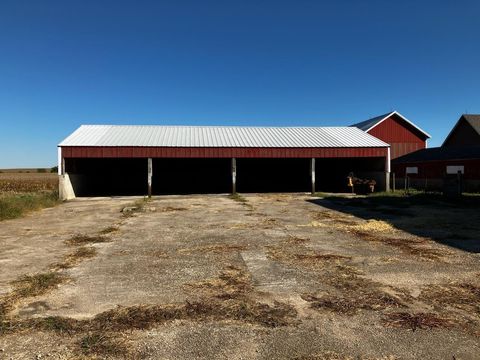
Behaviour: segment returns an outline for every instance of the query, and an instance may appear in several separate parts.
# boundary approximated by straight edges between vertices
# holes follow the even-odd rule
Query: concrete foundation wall
[[[74,199],[76,196],[69,174],[65,174],[63,175],[59,175],[59,198],[62,200],[67,200]]]

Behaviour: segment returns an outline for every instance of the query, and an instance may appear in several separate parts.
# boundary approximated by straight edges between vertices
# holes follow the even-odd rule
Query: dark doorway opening
[[[153,168],[152,191],[154,195],[167,194],[187,194],[228,193],[232,191],[231,168],[231,159],[225,158],[206,159],[176,158],[161,158],[157,159],[153,159]]]
[[[120,196],[143,195],[147,193],[147,159],[128,159],[86,158],[82,159],[74,158],[67,158],[65,161],[65,172],[69,174],[74,191],[77,197],[94,196]]]
[[[237,191],[241,193],[258,192],[305,192],[310,191],[311,187],[310,170],[310,159],[297,158],[295,159],[261,159],[239,158],[237,161]]]
[[[352,171],[356,177],[376,180],[379,188],[384,187],[385,177],[384,173],[385,165],[385,158],[381,157],[370,157],[368,158],[322,158],[316,159],[316,187],[317,191],[326,192],[350,192],[351,190],[347,184],[347,177]]]

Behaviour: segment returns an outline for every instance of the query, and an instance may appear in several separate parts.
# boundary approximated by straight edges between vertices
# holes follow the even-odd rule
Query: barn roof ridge
[[[431,138],[431,135],[416,125],[411,121],[397,111],[394,110],[387,113],[377,116],[355,124],[351,125],[352,127],[356,127],[366,132],[370,131],[372,129],[380,124],[385,120],[394,114],[398,116],[403,120],[428,138]]]
[[[80,127],[161,127],[196,128],[239,128],[243,129],[246,128],[252,128],[256,129],[260,128],[273,129],[310,129],[333,128],[349,128],[353,126],[338,125],[340,126],[333,125],[321,126],[275,126],[247,125],[189,125],[167,124],[81,124]]]

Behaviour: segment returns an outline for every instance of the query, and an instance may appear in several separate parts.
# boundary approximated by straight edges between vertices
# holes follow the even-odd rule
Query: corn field
[[[0,173],[0,194],[25,193],[31,193],[47,191],[58,190],[58,176],[53,173]]]

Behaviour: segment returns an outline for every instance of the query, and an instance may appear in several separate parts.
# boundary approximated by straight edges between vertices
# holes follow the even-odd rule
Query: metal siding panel
[[[324,158],[353,157],[385,157],[387,152],[387,148],[282,148],[183,148],[179,147],[175,148],[169,147],[69,147],[62,150],[64,158],[90,158],[94,157],[117,158],[142,158],[151,157],[178,158],[182,157],[197,158],[228,158],[232,157],[265,158],[311,158],[309,157]]]
[[[408,124],[400,119],[394,114],[390,117],[369,131],[370,134],[388,143],[392,146],[391,158],[394,159],[401,156],[426,147],[426,143],[424,139],[424,135],[420,133]]]

